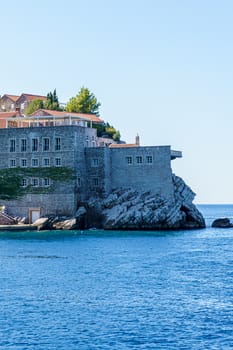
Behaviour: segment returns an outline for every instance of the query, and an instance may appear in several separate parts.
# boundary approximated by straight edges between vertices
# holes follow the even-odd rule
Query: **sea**
[[[103,350],[145,350],[149,349],[184,350],[200,349],[223,350],[233,349],[233,228],[225,229],[210,228],[214,218],[225,217],[233,218],[233,205],[197,205],[205,218],[207,225],[206,229],[197,230],[136,232],[91,230],[85,231],[0,232],[0,350]]]

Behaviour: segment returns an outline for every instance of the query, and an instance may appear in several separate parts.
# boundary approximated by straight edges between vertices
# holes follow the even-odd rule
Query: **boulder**
[[[233,227],[233,224],[231,223],[229,218],[219,218],[215,220],[214,220],[211,226],[217,228],[229,228]]]

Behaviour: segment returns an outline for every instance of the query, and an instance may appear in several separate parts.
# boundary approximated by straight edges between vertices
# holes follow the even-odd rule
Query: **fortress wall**
[[[32,167],[32,159],[38,159],[38,167],[43,167],[45,158],[49,159],[50,166],[56,166],[57,159],[61,160],[60,166],[65,167],[72,167],[82,180],[83,186],[77,187],[77,180],[73,180],[68,182],[58,182],[51,181],[51,186],[48,188],[33,188],[33,192],[25,195],[16,200],[6,201],[1,200],[0,203],[6,206],[9,213],[14,216],[28,216],[29,208],[41,208],[41,215],[51,214],[52,213],[62,215],[73,215],[77,208],[77,200],[84,197],[85,193],[86,170],[84,154],[84,148],[87,137],[90,139],[96,135],[96,130],[77,126],[60,126],[58,127],[41,127],[19,128],[0,129],[1,148],[0,157],[0,168],[10,168],[10,160],[15,160],[15,167],[21,167],[23,158],[26,162],[26,167]],[[43,151],[43,138],[49,138],[50,142],[50,147],[49,151]],[[32,151],[32,138],[38,138],[38,151]],[[10,153],[10,140],[15,138],[15,151]],[[60,150],[55,150],[56,138],[60,138],[61,142]],[[21,149],[21,139],[26,139],[26,149],[23,153]],[[43,181],[39,179],[40,186]],[[57,166],[58,171],[59,173],[59,166]],[[32,179],[28,179],[29,183]]]
[[[109,171],[110,161],[107,152],[109,150],[104,147],[98,147],[96,148],[89,148],[85,149],[85,153],[86,157],[85,162],[87,171],[86,184],[86,200],[90,197],[100,196],[101,197],[105,195],[106,191],[110,185],[109,184],[111,180],[109,174],[110,176],[110,169]],[[105,178],[107,174],[108,178]]]
[[[112,170],[112,189],[132,187],[139,190],[149,190],[156,194],[161,194],[165,197],[173,197],[173,191],[170,152],[170,146],[157,146],[153,147],[111,148]]]

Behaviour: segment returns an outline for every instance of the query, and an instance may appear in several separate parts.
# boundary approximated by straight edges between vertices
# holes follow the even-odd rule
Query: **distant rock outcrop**
[[[215,220],[214,220],[211,226],[215,228],[229,228],[233,227],[233,224],[231,223],[229,218],[220,218]]]

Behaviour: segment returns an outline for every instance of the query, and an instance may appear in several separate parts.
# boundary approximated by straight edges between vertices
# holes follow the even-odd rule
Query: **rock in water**
[[[194,192],[189,188],[181,178],[173,175],[173,179],[174,194],[170,199],[166,199],[159,195],[155,195],[149,191],[142,192],[132,189],[119,189],[111,193],[108,197],[101,201],[90,200],[89,211],[95,210],[95,227],[96,225],[96,218],[99,217],[98,227],[110,230],[144,230],[187,229],[205,228],[205,223],[204,218],[192,202],[195,196]],[[94,225],[89,219],[89,227]],[[89,214],[89,218],[94,216]]]
[[[233,227],[233,224],[231,223],[229,218],[220,218],[215,220],[214,220],[211,226],[217,228],[229,228]]]

